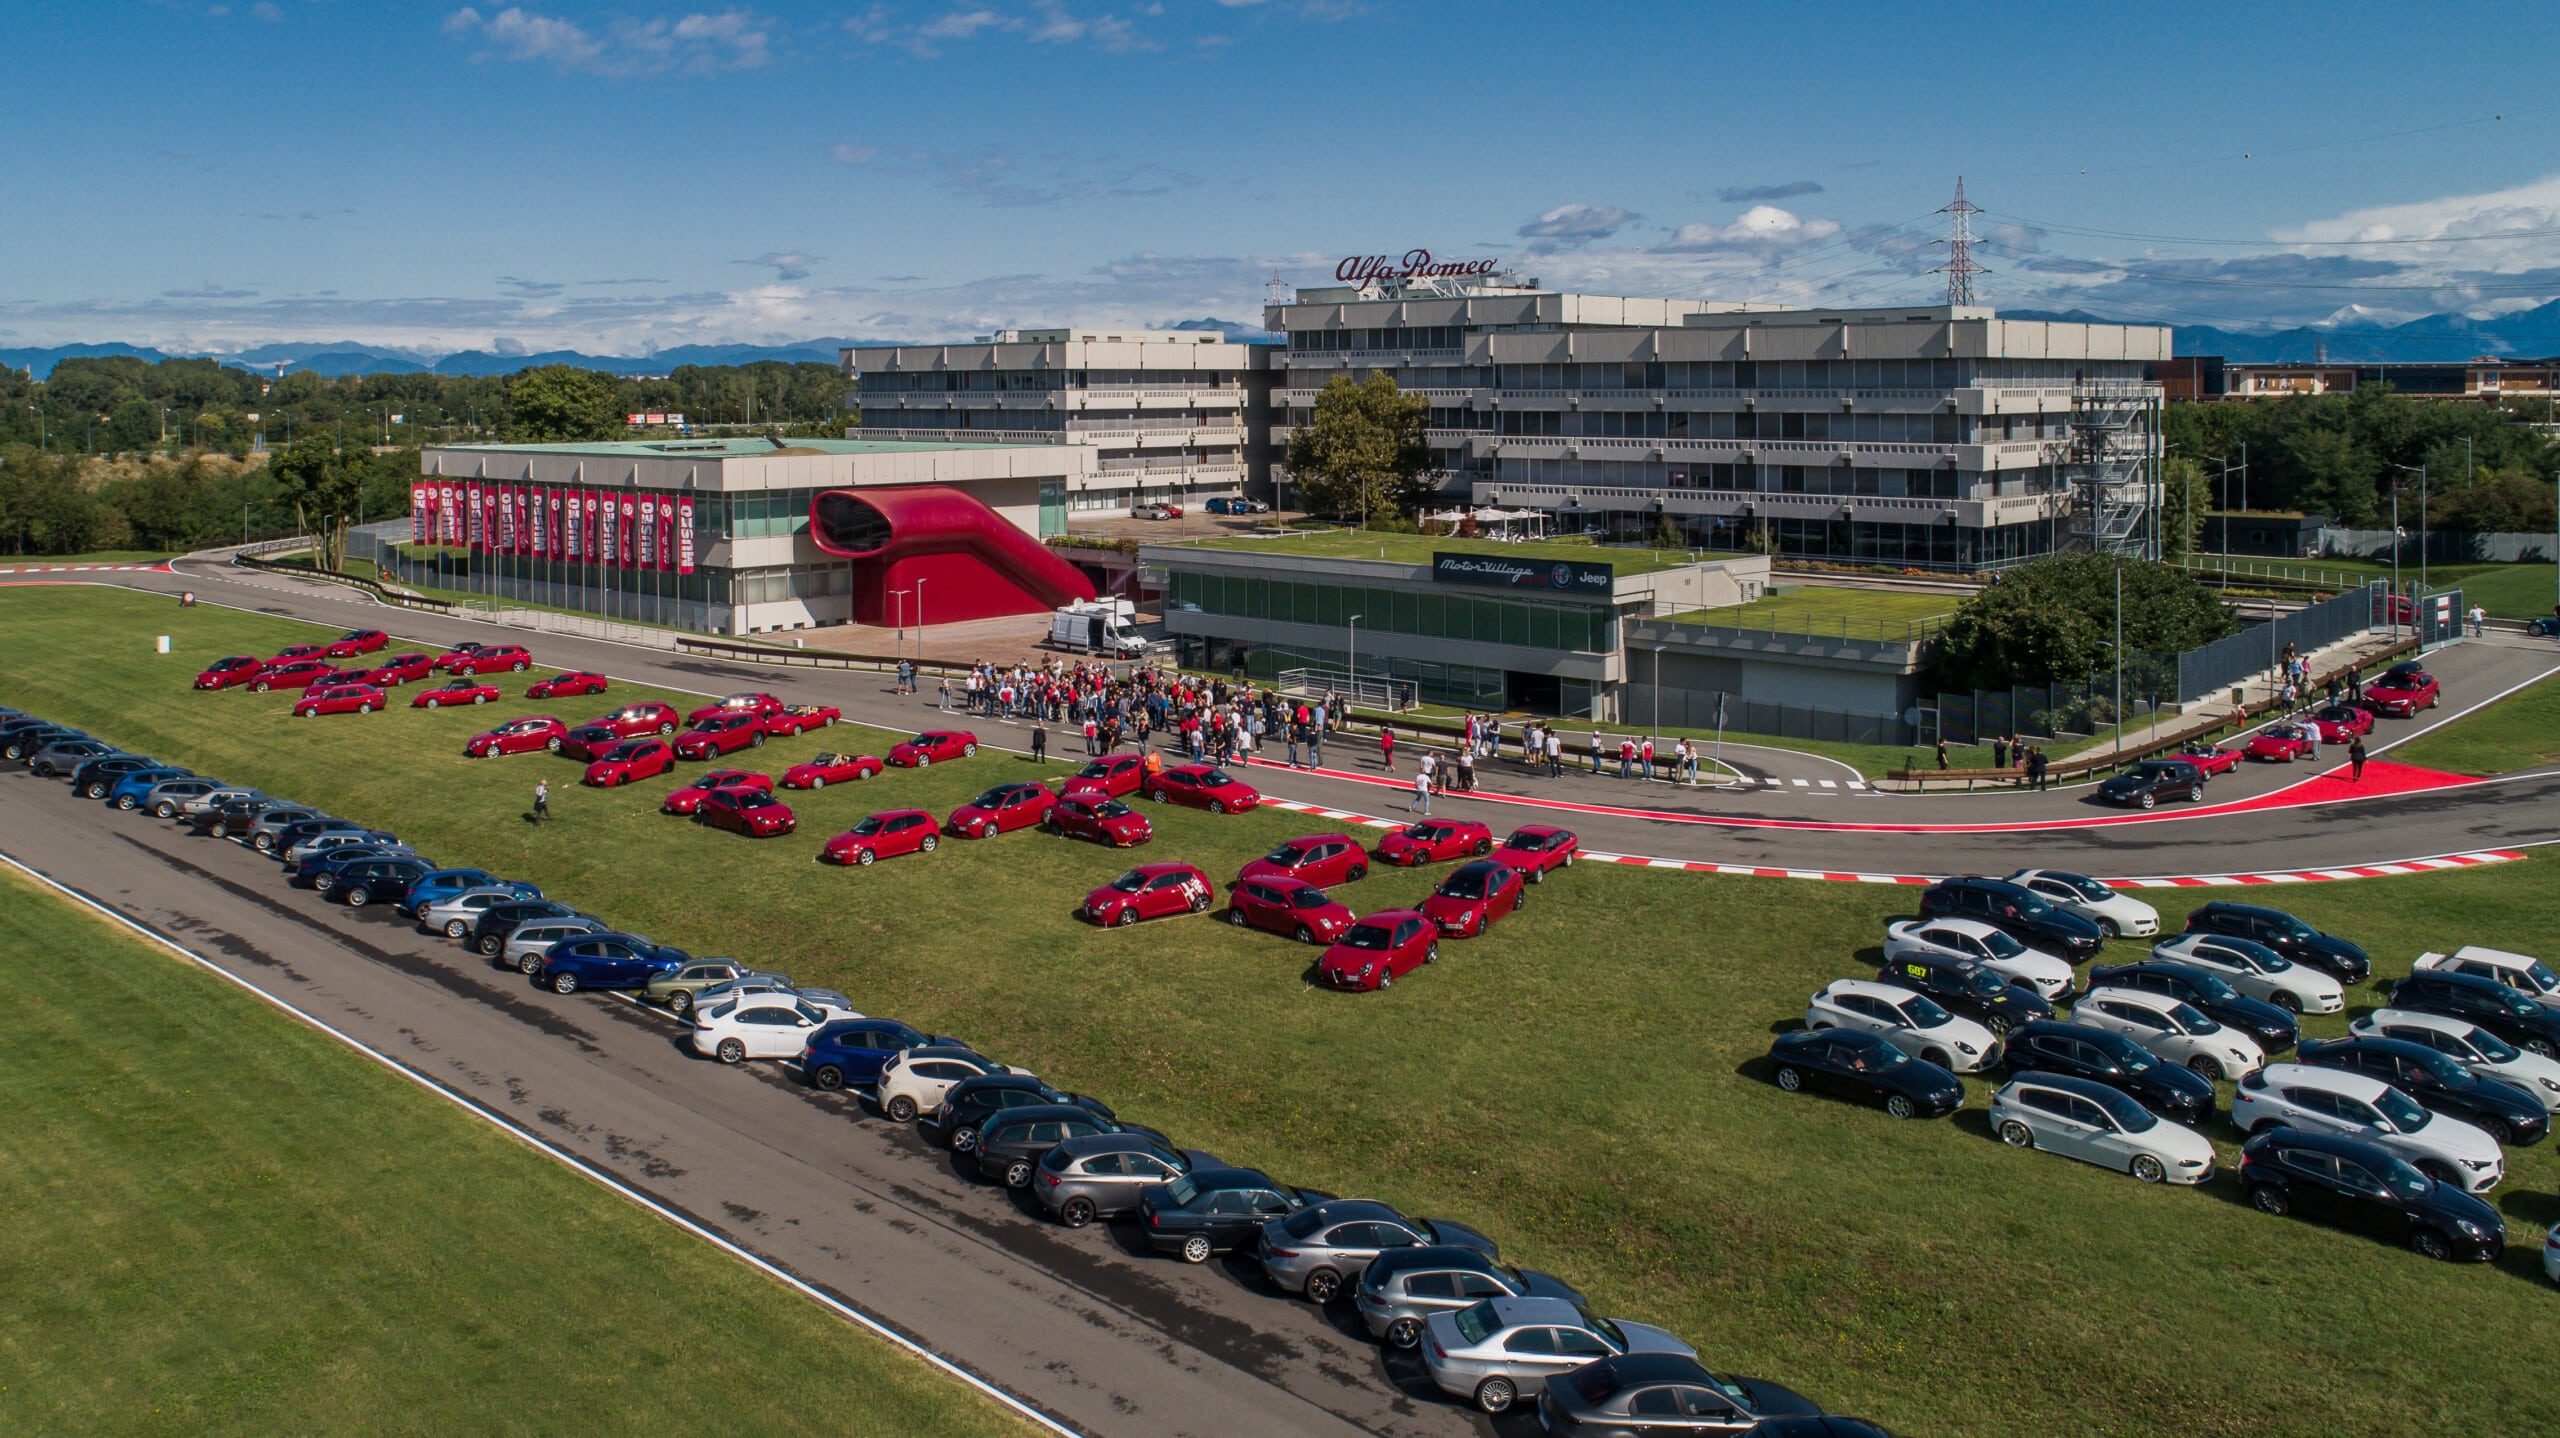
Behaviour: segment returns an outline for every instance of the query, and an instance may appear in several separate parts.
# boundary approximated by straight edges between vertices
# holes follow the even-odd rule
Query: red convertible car
[[[1260,793],[1213,765],[1189,764],[1166,768],[1147,783],[1148,794],[1154,801],[1204,809],[1212,813],[1248,812],[1260,805]]]
[[[541,700],[583,696],[607,692],[610,683],[605,676],[585,671],[566,671],[532,685],[527,692],[527,698]]]
[[[366,682],[383,687],[395,687],[410,681],[428,678],[434,671],[434,656],[421,653],[403,653],[383,660],[366,674]]]
[[[675,741],[675,751],[681,759],[700,760],[763,744],[766,737],[763,719],[751,713],[731,711],[704,719]]]
[[[254,692],[264,693],[274,689],[305,689],[335,672],[334,667],[320,660],[306,658],[278,663],[271,663],[258,671],[247,683]]]
[[[1369,871],[1367,850],[1347,835],[1330,833],[1287,840],[1263,857],[1247,862],[1239,872],[1239,882],[1260,877],[1286,878],[1321,887],[1360,880]]]
[[[850,829],[829,839],[819,855],[820,861],[846,865],[869,865],[880,859],[934,850],[939,844],[938,826],[930,813],[920,808],[879,812],[865,817]]]
[[[411,702],[413,708],[432,708],[469,704],[477,705],[498,700],[503,697],[495,687],[466,677],[454,677],[438,688],[420,691]]]
[[[723,768],[708,771],[693,781],[672,791],[661,804],[662,814],[689,815],[695,813],[707,795],[716,790],[728,788],[749,788],[770,792],[774,782],[767,776],[757,772]]]
[[[1313,884],[1285,876],[1267,875],[1240,879],[1228,892],[1228,914],[1231,924],[1287,935],[1306,943],[1333,943],[1356,919],[1349,908]]]
[[[1080,768],[1062,788],[1069,791],[1080,788],[1096,788],[1113,797],[1121,797],[1139,791],[1145,778],[1143,757],[1135,754],[1114,754],[1090,761]]]
[[[1015,781],[997,785],[952,811],[947,821],[947,828],[954,836],[984,838],[1042,823],[1057,798],[1044,784],[1028,781]]]
[[[1119,800],[1091,787],[1073,791],[1059,798],[1048,814],[1048,828],[1064,837],[1088,839],[1114,847],[1130,847],[1148,842],[1152,836],[1151,822]]]
[[[2208,777],[2234,771],[2240,762],[2241,752],[2235,748],[2221,748],[2200,740],[2188,742],[2177,751],[2176,757],[2193,766]]]
[[[1081,909],[1087,920],[1101,926],[1127,926],[1139,921],[1185,913],[1202,913],[1215,905],[1215,888],[1206,874],[1195,865],[1177,862],[1142,864],[1127,871],[1108,884],[1090,891]]]
[[[2291,763],[2312,750],[2313,742],[2300,725],[2286,723],[2269,726],[2251,739],[2243,751],[2248,758],[2261,761]]]
[[[2404,662],[2395,666],[2379,679],[2365,686],[2362,701],[2379,714],[2394,717],[2409,717],[2424,709],[2433,708],[2440,702],[2440,686],[2437,680],[2414,662]]]
[[[791,833],[796,827],[796,815],[769,791],[740,786],[717,789],[705,796],[694,814],[699,823],[752,837],[772,837]]]
[[[266,666],[263,660],[247,656],[231,656],[217,660],[196,676],[194,687],[200,690],[221,690],[249,683]]]
[[[324,653],[328,658],[349,658],[380,651],[387,646],[389,637],[385,632],[378,629],[354,629],[326,646]]]
[[[1494,844],[1488,826],[1470,821],[1426,819],[1386,835],[1373,849],[1377,860],[1397,866],[1411,866],[1491,853]]]
[[[267,661],[269,666],[279,666],[303,661],[328,657],[326,645],[305,644],[286,647]]]
[[[675,766],[673,746],[660,738],[628,739],[607,749],[587,766],[582,776],[582,782],[599,787],[617,786],[666,772]]]
[[[790,789],[821,789],[833,783],[863,780],[881,774],[884,762],[876,756],[823,752],[808,761],[790,766],[781,778],[782,787]]]
[[[973,734],[965,731],[926,731],[893,746],[887,758],[889,764],[902,767],[925,767],[937,762],[947,762],[973,755],[977,752],[978,742]]]
[[[439,657],[435,662],[436,669],[457,675],[524,671],[532,667],[533,658],[523,646],[511,644],[460,646]]]
[[[1579,851],[1578,838],[1572,831],[1543,824],[1523,825],[1505,838],[1493,856],[1521,873],[1531,883],[1541,883],[1548,871],[1572,865]]]
[[[782,701],[766,692],[747,692],[728,695],[711,704],[699,707],[685,715],[688,724],[698,725],[708,719],[725,715],[744,713],[760,719],[783,712],[786,707]]]
[[[2323,744],[2345,745],[2354,738],[2371,732],[2374,724],[2374,713],[2364,708],[2342,704],[2323,707],[2306,722],[2318,728]]]
[[[837,706],[825,705],[796,704],[787,706],[779,713],[765,716],[767,733],[798,736],[812,729],[831,727],[841,719],[841,711]]]
[[[561,721],[552,716],[530,716],[513,720],[472,737],[465,745],[466,757],[483,758],[539,751],[558,752],[563,747],[566,730]]]
[[[1360,918],[1319,958],[1318,979],[1330,987],[1360,991],[1390,988],[1395,978],[1437,958],[1437,937],[1433,923],[1421,913],[1407,908],[1377,912]]]
[[[671,704],[652,702],[628,705],[588,722],[593,726],[606,728],[623,737],[638,737],[651,734],[666,736],[678,732],[681,717]]]
[[[1526,900],[1526,883],[1520,872],[1500,859],[1470,861],[1449,874],[1425,900],[1420,911],[1434,923],[1442,935],[1454,938],[1480,936],[1497,920],[1519,908]]]
[[[380,689],[358,684],[315,684],[293,705],[292,713],[298,717],[315,717],[321,714],[352,713],[369,713],[385,708],[388,698]]]

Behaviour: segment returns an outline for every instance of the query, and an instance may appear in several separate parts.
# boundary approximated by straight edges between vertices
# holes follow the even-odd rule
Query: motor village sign
[[[1469,277],[1491,274],[1499,263],[1498,259],[1462,261],[1435,261],[1430,251],[1417,248],[1404,253],[1400,258],[1386,255],[1346,257],[1337,265],[1336,280],[1357,284],[1381,281],[1408,281],[1417,279]]]

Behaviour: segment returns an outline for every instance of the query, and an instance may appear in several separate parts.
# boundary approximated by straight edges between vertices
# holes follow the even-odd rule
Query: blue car
[[[681,968],[691,957],[681,950],[626,933],[607,932],[555,943],[544,953],[535,977],[536,983],[564,996],[581,988],[634,989],[645,987],[651,979]]]
[[[810,1038],[802,1060],[802,1076],[819,1089],[832,1090],[848,1086],[868,1089],[877,1085],[883,1065],[891,1056],[910,1049],[932,1045],[962,1046],[961,1041],[947,1036],[928,1036],[906,1024],[892,1019],[860,1018],[829,1022]]]
[[[541,898],[543,893],[538,886],[525,882],[505,880],[479,868],[448,868],[426,873],[397,905],[400,911],[413,917],[438,900],[472,889],[501,888],[510,890],[519,898]]]
[[[175,779],[193,777],[188,771],[171,765],[129,772],[115,780],[102,797],[103,802],[118,810],[131,811],[142,806],[151,789],[161,783]]]

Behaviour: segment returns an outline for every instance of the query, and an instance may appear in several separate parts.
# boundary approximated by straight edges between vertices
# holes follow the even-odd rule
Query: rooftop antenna
[[[1930,272],[1947,275],[1947,303],[1951,306],[1971,306],[1975,304],[1973,276],[1989,272],[1973,260],[1971,250],[1974,239],[1970,226],[1971,216],[1983,212],[1965,198],[1963,178],[1958,176],[1953,202],[1935,212],[1952,216],[1952,230],[1943,242],[1948,252],[1946,263]]]

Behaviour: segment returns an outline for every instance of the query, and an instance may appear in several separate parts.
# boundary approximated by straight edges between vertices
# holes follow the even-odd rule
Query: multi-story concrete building
[[[1269,388],[1268,347],[1237,343],[1216,332],[1056,329],[1006,331],[965,344],[843,349],[844,373],[857,385],[847,402],[862,413],[858,438],[1068,444],[1095,448],[1098,463],[1066,496],[1069,511],[1123,510],[1158,501],[1180,503],[1243,492],[1253,464]]]
[[[1430,402],[1429,437],[1451,496],[1471,503],[1552,511],[1565,528],[1654,535],[1667,527],[1689,544],[1861,563],[1960,569],[1996,568],[2074,545],[2143,550],[2153,543],[2160,389],[2144,369],[2170,357],[2167,328],[2003,320],[1987,309],[1929,305],[1808,311],[1721,302],[1562,294],[1497,274],[1306,288],[1266,309],[1265,325],[1286,335],[1269,439],[1276,460],[1328,379],[1383,371]],[[1286,503],[1286,466],[1273,466]]]

